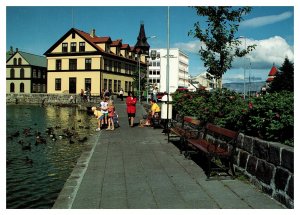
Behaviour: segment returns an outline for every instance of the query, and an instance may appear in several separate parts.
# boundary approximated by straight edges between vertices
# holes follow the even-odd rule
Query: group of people
[[[115,130],[115,121],[117,120],[118,116],[117,116],[113,100],[106,96],[104,96],[102,101],[100,103],[99,107],[92,107],[92,111],[93,111],[95,116],[98,120],[97,124],[98,126],[96,130],[96,131],[100,131],[106,124],[107,126],[106,130]]]
[[[99,107],[92,107],[92,111],[93,111],[95,116],[98,120],[98,126],[96,130],[96,131],[100,131],[102,129],[103,125],[107,125],[106,131],[107,130],[114,130],[115,128],[115,122],[116,112],[113,100],[106,96],[104,96],[102,101],[100,103]],[[137,98],[135,97],[133,92],[129,91],[127,96],[126,99],[126,106],[128,119],[128,123],[130,127],[134,127],[134,121],[136,114],[136,110]],[[144,123],[143,124],[140,120],[140,125],[152,125],[155,119],[159,118],[160,116],[160,108],[158,104],[157,104],[155,100],[151,100],[151,108],[148,114]],[[121,101],[123,98],[123,91],[122,94]]]

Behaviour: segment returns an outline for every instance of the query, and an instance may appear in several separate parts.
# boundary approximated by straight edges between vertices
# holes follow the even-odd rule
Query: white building
[[[182,87],[187,88],[189,85],[189,60],[188,55],[183,52],[177,48],[170,48],[169,51],[169,93],[175,92],[178,87]],[[157,86],[159,92],[163,92],[167,91],[166,83],[167,65],[167,49],[150,49],[150,53],[153,53],[153,51],[156,51],[156,59],[149,58],[149,85]]]
[[[202,73],[194,77],[191,77],[191,83],[198,88],[202,89],[209,90],[216,88],[216,84],[215,79],[213,79],[211,75],[209,73],[205,72]],[[212,78],[208,78],[209,75]]]

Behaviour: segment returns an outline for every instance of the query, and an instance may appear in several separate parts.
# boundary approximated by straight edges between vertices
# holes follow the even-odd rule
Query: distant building
[[[125,96],[128,91],[133,90],[133,74],[138,68],[138,61],[140,61],[140,67],[146,70],[147,66],[146,61],[146,54],[141,53],[141,49],[137,49],[126,44],[123,44],[122,39],[112,40],[109,36],[101,37],[97,36],[94,28],[90,34],[78,29],[72,28],[67,32],[44,53],[47,57],[48,81],[47,88],[48,93],[60,93],[79,94],[82,88],[84,90],[90,89],[92,95],[99,95],[102,89],[109,89],[114,93],[118,93],[122,87],[125,92]]]
[[[274,79],[278,73],[278,69],[276,68],[274,64],[273,65],[268,75],[268,77],[266,81],[266,88],[267,88],[269,87],[271,83]]]
[[[47,93],[47,76],[46,72],[47,68],[47,62],[45,56],[40,56],[33,54],[24,52],[17,49],[15,52],[12,48],[8,53],[7,51],[6,60],[6,93]]]
[[[198,89],[210,90],[215,88],[216,87],[216,83],[214,78],[207,72],[204,72],[194,77],[191,77],[191,85],[194,86],[192,87],[197,86]]]
[[[187,54],[177,48],[170,48],[169,51],[169,93],[175,92],[178,87],[187,88],[189,85],[189,58]],[[153,86],[158,86],[158,91],[163,92],[167,91],[166,83],[167,65],[167,49],[150,49],[151,54],[156,52],[156,59],[149,58],[149,84]]]

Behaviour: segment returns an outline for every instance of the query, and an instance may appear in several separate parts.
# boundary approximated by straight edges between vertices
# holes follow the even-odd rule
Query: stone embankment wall
[[[279,143],[269,142],[256,138],[240,134],[237,143],[237,156],[235,169],[246,175],[251,182],[265,193],[266,193],[289,208],[294,208],[294,148]]]
[[[80,104],[82,103],[80,95],[72,95],[73,99],[73,101],[70,100],[70,94],[53,94],[39,93],[35,93],[33,94],[6,94],[6,103],[9,104],[39,104],[43,105],[52,104],[59,105],[76,104]],[[100,98],[99,96],[97,97],[92,97],[90,103],[98,103],[100,102]]]

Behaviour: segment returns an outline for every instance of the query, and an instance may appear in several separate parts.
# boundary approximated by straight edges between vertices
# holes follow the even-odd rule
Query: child
[[[110,100],[108,104],[108,128],[105,130],[114,130],[114,120],[113,120],[115,112],[115,108],[112,100]]]
[[[100,104],[101,110],[101,111],[103,114],[104,115],[102,119],[102,125],[105,124],[107,125],[109,123],[107,122],[108,116],[108,98],[106,97],[104,97],[103,102],[102,100]]]
[[[104,116],[102,112],[98,110],[97,111],[97,107],[92,107],[92,110],[95,116],[98,120],[97,125],[98,123],[98,129],[97,127],[96,131],[100,131],[101,129],[101,121],[102,121]]]

